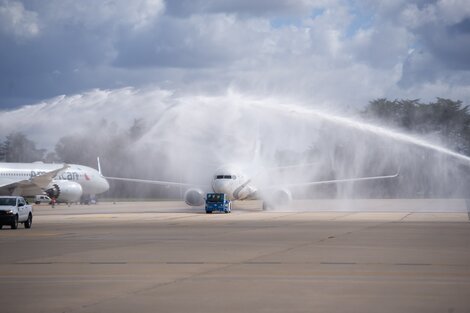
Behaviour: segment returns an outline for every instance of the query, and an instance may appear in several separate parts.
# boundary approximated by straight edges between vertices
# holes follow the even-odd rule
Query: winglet
[[[401,162],[398,167],[396,175],[397,177],[400,176],[401,168]]]
[[[100,163],[100,159],[101,158],[97,157],[97,161],[98,169],[99,174],[102,175],[101,167]]]

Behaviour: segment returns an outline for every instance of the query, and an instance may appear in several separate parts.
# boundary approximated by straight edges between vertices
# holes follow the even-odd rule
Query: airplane
[[[351,178],[306,182],[281,184],[265,186],[265,188],[259,188],[256,183],[254,177],[246,175],[239,166],[233,165],[226,165],[217,169],[212,176],[211,185],[197,186],[187,183],[153,180],[131,178],[113,177],[106,176],[106,179],[112,180],[153,184],[164,186],[182,187],[187,189],[184,195],[184,201],[190,206],[202,206],[205,202],[205,191],[211,191],[215,193],[222,193],[226,194],[229,200],[248,200],[263,199],[263,210],[270,208],[275,208],[289,205],[292,200],[292,189],[300,187],[305,187],[317,185],[378,180],[397,178],[400,172],[390,175],[374,176],[355,178]],[[289,167],[278,167],[278,169],[283,169]]]
[[[106,192],[109,188],[109,184],[102,174],[99,162],[98,163],[98,170],[86,166],[75,164],[49,164],[41,162],[27,163],[16,163],[0,162],[0,195],[19,195],[27,197],[41,194],[45,194],[59,202],[64,202],[69,203],[76,202],[80,199],[82,195],[94,195]]]

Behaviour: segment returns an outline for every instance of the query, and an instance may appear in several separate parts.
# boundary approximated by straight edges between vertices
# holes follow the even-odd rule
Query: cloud
[[[10,36],[20,41],[38,36],[40,32],[40,28],[38,20],[37,13],[32,11],[26,10],[21,2],[6,0],[2,0],[0,3],[0,32],[7,36]]]
[[[143,29],[153,22],[164,10],[164,3],[158,0],[124,1],[110,1],[92,8],[85,2],[69,1],[27,1],[23,4],[16,4],[15,7],[27,8],[36,19],[41,26],[41,32],[35,40],[18,42],[4,35],[0,35],[2,46],[0,50],[0,107],[14,107],[18,104],[29,103],[65,93],[72,93],[83,90],[99,87],[103,88],[115,87],[114,81],[120,79],[115,77],[115,71],[110,65],[116,54],[114,44],[123,29]],[[133,81],[126,84],[132,85]]]
[[[470,71],[469,24],[470,14],[464,1],[308,1],[277,0],[273,1],[216,1],[208,0],[182,1],[144,0],[128,2],[123,0],[104,1],[92,8],[86,3],[68,0],[35,1],[27,0],[20,2],[0,1],[3,17],[0,21],[9,25],[0,31],[0,108],[10,108],[63,94],[78,94],[94,88],[111,89],[127,86],[139,87],[156,86],[188,94],[201,92],[219,94],[234,89],[250,94],[286,96],[303,99],[310,103],[334,105],[342,107],[361,107],[373,98],[388,96],[394,98],[406,97],[414,90],[413,98],[458,97],[464,101],[470,101],[470,92],[465,92]],[[11,25],[16,19],[25,25],[38,25],[35,36],[15,34]],[[26,26],[17,28],[17,32],[28,34]],[[426,86],[439,85],[439,94]],[[14,19],[15,13],[22,18]]]
[[[291,15],[299,16],[310,15],[312,8],[324,6],[328,1],[308,0],[261,0],[257,1],[243,0],[236,1],[228,0],[182,0],[180,1],[167,1],[167,9],[169,14],[179,16],[187,16],[196,14],[215,13],[238,14],[248,16],[267,16],[280,15],[282,16]]]
[[[464,1],[441,0],[423,5],[408,4],[401,13],[400,21],[407,25],[407,29],[414,37],[413,48],[403,63],[403,75],[399,83],[399,87],[410,88],[422,83],[443,85],[446,81],[450,89],[455,86],[467,86],[470,78],[470,10]]]
[[[226,15],[212,15],[210,16],[195,16],[182,20],[171,18],[163,18],[151,28],[141,31],[132,31],[122,36],[116,44],[117,54],[113,64],[118,67],[138,68],[147,67],[164,67],[195,68],[221,66],[225,66],[243,55],[245,51],[251,46],[246,44],[250,37],[250,33],[260,31],[255,27],[261,25],[253,25],[238,21],[234,18]]]
[[[164,12],[165,8],[165,3],[161,0],[138,0],[130,2],[123,0],[102,1],[91,8],[89,3],[70,0],[53,0],[40,2],[32,0],[27,0],[23,2],[41,17],[44,23],[51,26],[56,25],[60,25],[67,26],[71,28],[80,27],[82,31],[99,30],[105,31],[109,34],[113,33],[118,27],[128,27],[135,28],[144,27],[150,24]]]

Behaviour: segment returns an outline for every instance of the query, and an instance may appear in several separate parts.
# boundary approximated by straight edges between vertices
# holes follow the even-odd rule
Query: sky
[[[0,144],[10,133],[20,131],[39,148],[57,152],[62,139],[78,152],[69,156],[85,155],[94,167],[98,155],[109,168],[122,169],[122,161],[114,152],[126,152],[132,157],[125,168],[136,172],[134,177],[160,178],[195,178],[211,173],[206,167],[243,160],[249,164],[258,141],[262,143],[263,161],[268,165],[279,164],[279,152],[288,151],[302,155],[310,148],[323,153],[324,169],[334,163],[334,149],[351,145],[352,156],[337,173],[339,177],[389,174],[391,164],[398,158],[411,168],[423,160],[408,151],[410,141],[394,131],[385,131],[360,122],[359,111],[374,99],[419,99],[423,102],[432,102],[438,97],[461,101],[470,106],[470,0],[393,0],[132,0],[0,0]],[[454,170],[436,165],[431,180],[448,185],[441,177],[452,177]],[[144,125],[141,136],[129,142],[124,139],[136,120]],[[431,134],[426,140],[451,149],[456,148]],[[372,143],[364,139],[370,135],[382,138]],[[371,172],[371,155],[379,155]],[[420,184],[410,179],[410,186]],[[72,162],[61,155],[63,162]],[[442,152],[439,147],[429,149]]]
[[[195,94],[218,95],[233,91],[258,97],[269,96],[287,97],[313,105],[335,106],[345,108],[360,108],[375,98],[434,100],[437,96],[470,103],[470,2],[466,0],[409,1],[395,0],[332,1],[320,0],[112,0],[88,1],[62,0],[0,0],[0,110],[13,110],[60,96],[82,95],[95,90],[118,90],[125,88],[168,90],[185,96]]]

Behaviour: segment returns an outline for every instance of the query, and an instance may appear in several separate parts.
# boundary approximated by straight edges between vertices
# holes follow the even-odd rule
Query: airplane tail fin
[[[257,165],[259,165],[261,162],[261,157],[262,147],[260,138],[257,138],[256,142],[255,143],[253,158],[253,163]]]

